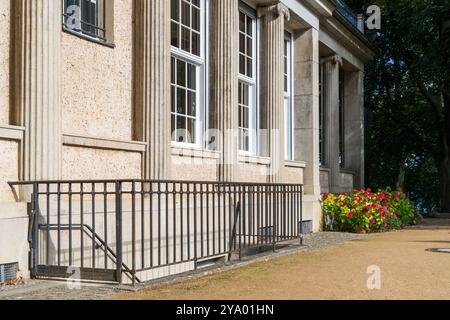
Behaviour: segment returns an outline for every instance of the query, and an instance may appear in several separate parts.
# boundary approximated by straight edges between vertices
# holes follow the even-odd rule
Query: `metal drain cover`
[[[450,253],[450,248],[437,248],[435,249],[428,249],[426,250],[432,252],[445,253]]]

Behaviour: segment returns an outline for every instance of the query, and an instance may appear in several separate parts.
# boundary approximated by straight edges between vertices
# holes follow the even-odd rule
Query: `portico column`
[[[294,95],[294,160],[305,162],[306,165],[303,177],[305,194],[319,196],[321,191],[320,181],[319,138],[319,63],[319,34],[318,30],[312,28],[305,31],[301,31],[295,36],[294,50],[295,54],[294,61],[295,78]]]
[[[164,0],[135,0],[134,77],[134,102],[135,106],[134,119],[135,130],[134,131],[135,139],[147,142],[147,150],[145,156],[145,179],[170,179],[171,155],[171,141],[170,104],[171,100],[170,83],[170,1]]]
[[[340,192],[341,178],[339,156],[340,151],[339,148],[339,69],[342,64],[342,60],[339,56],[335,55],[322,60],[324,73],[324,77],[323,81],[324,85],[324,97],[323,102],[325,117],[324,116],[325,126],[325,164],[331,170],[330,175],[330,192]]]
[[[345,131],[346,161],[346,167],[355,173],[354,182],[354,188],[365,188],[364,177],[364,71],[357,71],[355,72],[347,72],[345,79]]]
[[[279,3],[274,5],[258,8],[258,17],[261,18],[261,88],[262,92],[261,97],[261,120],[263,132],[261,148],[263,155],[271,158],[271,168],[269,174],[269,182],[276,183],[281,181],[285,155],[284,146],[284,65],[284,43],[285,21],[290,19],[289,9],[284,5]]]
[[[238,159],[238,42],[238,32],[239,0],[215,0],[210,2],[211,21],[211,87],[210,92],[212,112],[211,117],[211,129],[217,129],[215,136],[217,140],[216,148],[221,151],[221,157],[218,164],[218,180],[230,182],[235,180],[236,170]]]
[[[53,180],[61,178],[62,148],[61,117],[61,60],[62,12],[61,1],[47,0],[18,0],[13,2],[13,9],[15,21],[14,65],[15,83],[15,89],[14,98],[16,114],[16,121],[26,128],[24,147],[23,179],[28,180]]]

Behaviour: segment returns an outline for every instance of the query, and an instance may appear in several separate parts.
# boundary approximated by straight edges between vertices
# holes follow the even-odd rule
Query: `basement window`
[[[113,10],[114,2],[110,0],[63,0],[63,26],[64,30],[90,40],[103,43],[112,43],[112,29]]]

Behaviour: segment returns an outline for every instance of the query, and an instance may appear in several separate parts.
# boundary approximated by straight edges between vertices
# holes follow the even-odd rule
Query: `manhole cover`
[[[439,248],[435,249],[427,249],[427,251],[442,253],[450,253],[450,248]]]

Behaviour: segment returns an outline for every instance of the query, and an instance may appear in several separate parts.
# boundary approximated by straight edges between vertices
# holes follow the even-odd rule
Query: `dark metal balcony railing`
[[[337,12],[351,24],[355,29],[359,30],[358,25],[358,16],[344,1],[340,0],[335,0],[336,2],[336,8]]]
[[[15,182],[10,184],[14,191],[18,186],[32,188],[29,236],[31,251],[31,269],[33,277],[47,277],[68,278],[68,267],[78,266],[81,279],[122,283],[122,275],[127,276],[132,284],[152,278],[151,272],[167,272],[174,269],[192,270],[202,263],[215,259],[230,259],[237,254],[241,256],[242,251],[255,246],[274,246],[279,242],[290,240],[302,240],[303,228],[302,198],[303,186],[296,184],[232,183],[187,181],[107,180],[90,181],[59,181]]]

